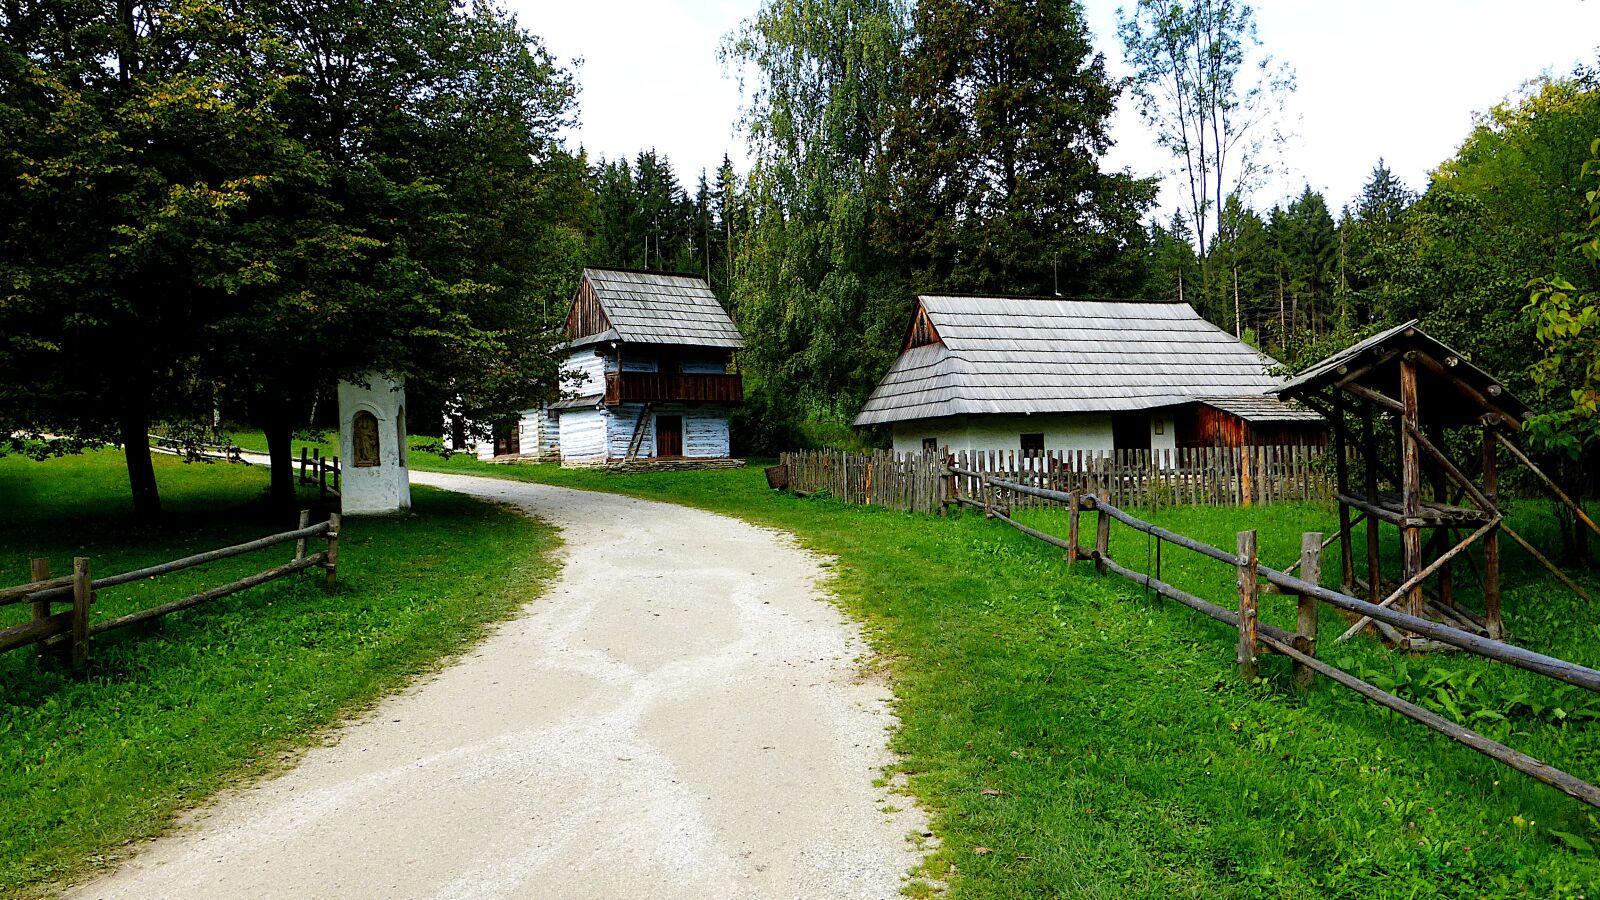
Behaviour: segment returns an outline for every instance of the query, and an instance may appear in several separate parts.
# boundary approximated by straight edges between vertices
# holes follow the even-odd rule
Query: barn
[[[1113,300],[945,296],[919,296],[899,355],[855,419],[856,426],[889,426],[896,452],[943,448],[953,451],[1098,452],[1214,446],[1325,444],[1327,427],[1318,414],[1267,395],[1283,385],[1276,362],[1206,321],[1188,304]]]

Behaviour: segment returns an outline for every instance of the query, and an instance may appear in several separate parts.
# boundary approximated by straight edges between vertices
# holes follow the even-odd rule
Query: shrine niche
[[[341,381],[338,386],[341,449],[348,466],[343,475],[341,491],[342,512],[347,515],[379,515],[403,513],[411,506],[406,454],[405,394],[403,384],[373,372],[359,380]]]
[[[376,417],[370,412],[364,410],[356,412],[352,420],[352,457],[354,466],[360,468],[378,467],[381,463],[381,450],[379,434],[379,424]]]

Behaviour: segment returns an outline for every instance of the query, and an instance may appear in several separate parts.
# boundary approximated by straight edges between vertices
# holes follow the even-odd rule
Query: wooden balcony
[[[624,372],[606,374],[605,404],[609,405],[643,402],[742,403],[742,380],[739,374],[723,374],[701,375],[693,374]]]

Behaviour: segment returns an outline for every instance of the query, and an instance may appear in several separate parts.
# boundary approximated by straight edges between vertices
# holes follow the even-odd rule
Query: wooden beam
[[[1406,354],[1400,361],[1400,388],[1402,408],[1401,419],[1403,426],[1401,437],[1401,491],[1402,511],[1407,519],[1419,519],[1421,512],[1421,481],[1419,445],[1418,441],[1419,401],[1416,365],[1411,354]],[[1411,586],[1407,601],[1407,611],[1412,615],[1420,617],[1424,603],[1417,576],[1423,566],[1420,528],[1413,522],[1405,522],[1401,528],[1403,567],[1407,583]]]
[[[1457,555],[1463,552],[1473,543],[1499,526],[1501,521],[1498,516],[1495,520],[1483,526],[1459,544],[1452,548],[1415,575],[1409,578],[1379,604],[1380,607],[1388,608],[1403,596],[1406,596],[1419,589],[1422,581],[1444,567]],[[1363,616],[1345,632],[1335,639],[1335,643],[1342,643],[1361,631],[1372,619],[1368,616]]]
[[[1239,615],[1237,661],[1241,678],[1248,683],[1254,681],[1258,674],[1257,659],[1258,623],[1257,537],[1254,529],[1237,533]]]
[[[1404,414],[1404,405],[1403,400],[1396,400],[1376,390],[1357,384],[1352,384],[1345,387],[1346,390],[1367,400],[1371,403],[1393,413]]]
[[[1318,628],[1319,599],[1313,595],[1300,594],[1297,603],[1297,624],[1293,646],[1300,652],[1312,657],[1316,656]],[[1320,579],[1322,549],[1326,546],[1321,534],[1314,532],[1307,532],[1302,534],[1302,549],[1299,564],[1305,580],[1312,583],[1318,583]],[[1294,675],[1297,688],[1303,691],[1314,685],[1316,671],[1297,662],[1294,667]]]
[[[1502,432],[1494,431],[1495,437],[1525,466],[1537,476],[1574,515],[1600,536],[1600,528],[1586,513],[1579,504],[1574,501],[1550,478],[1536,465],[1511,441]]]
[[[1335,391],[1333,398],[1334,449],[1336,456],[1336,489],[1339,494],[1349,495],[1349,470],[1346,448],[1346,427],[1343,394]],[[1341,587],[1347,594],[1353,589],[1354,579],[1353,538],[1352,530],[1355,524],[1350,515],[1350,508],[1341,502],[1339,508],[1339,531],[1336,536],[1340,542],[1341,562]]]
[[[1590,603],[1594,602],[1593,598],[1581,587],[1523,537],[1507,525],[1502,524],[1501,530],[1509,537],[1544,566],[1572,591]]]
[[[1484,546],[1484,568],[1482,581],[1485,615],[1485,628],[1491,638],[1504,639],[1505,633],[1501,614],[1500,567],[1499,533],[1490,534]],[[1494,439],[1495,427],[1485,422],[1483,429],[1483,491],[1492,501],[1497,500],[1497,445]]]
[[[1522,424],[1520,420],[1506,412],[1482,393],[1468,385],[1458,377],[1448,372],[1444,366],[1427,354],[1419,351],[1413,351],[1407,355],[1449,384],[1458,392],[1515,431],[1521,431]]]

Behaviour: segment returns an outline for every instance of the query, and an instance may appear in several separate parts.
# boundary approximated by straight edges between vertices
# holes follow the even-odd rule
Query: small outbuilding
[[[909,324],[900,355],[856,417],[856,426],[889,425],[897,453],[920,450],[1108,453],[1119,450],[1173,450],[1190,447],[1325,444],[1326,426],[1319,414],[1268,395],[1284,383],[1273,371],[1278,363],[1206,321],[1188,304],[1113,300],[1104,301],[1045,298],[921,296]]]

